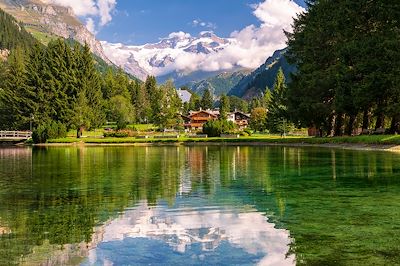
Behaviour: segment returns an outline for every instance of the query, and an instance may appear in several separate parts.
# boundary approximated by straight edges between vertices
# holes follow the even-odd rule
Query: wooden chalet
[[[250,120],[250,114],[248,114],[238,111],[236,111],[228,114],[228,119],[226,120],[234,122],[238,127],[238,128],[242,130],[248,127]]]
[[[185,129],[192,130],[200,130],[202,129],[204,124],[209,121],[212,120],[217,120],[219,116],[219,111],[209,110],[202,110],[198,111],[191,111],[189,115],[190,116],[185,117],[187,118],[184,125]]]

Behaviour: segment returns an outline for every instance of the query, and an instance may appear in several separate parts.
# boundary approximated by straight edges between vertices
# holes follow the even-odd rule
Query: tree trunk
[[[331,116],[329,118],[329,123],[327,133],[328,136],[333,137],[335,134],[335,129],[336,121],[337,117],[336,114],[331,114]]]
[[[370,125],[370,113],[369,109],[365,109],[363,113],[363,119],[362,128],[363,132],[364,130],[368,130]]]
[[[348,126],[347,126],[345,134],[349,136],[353,135],[354,126],[356,121],[356,115],[352,114],[351,116],[350,114],[349,121]]]
[[[344,132],[344,115],[342,114],[338,114],[336,120],[334,134],[334,136],[342,136]]]
[[[396,114],[398,115],[394,115],[391,122],[390,133],[392,134],[396,134],[400,132],[400,115]]]
[[[385,115],[383,113],[379,113],[377,117],[376,125],[375,130],[377,130],[379,128],[383,128],[385,124]]]

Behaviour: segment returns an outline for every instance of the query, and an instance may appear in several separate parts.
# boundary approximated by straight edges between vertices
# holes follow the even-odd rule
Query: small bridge
[[[0,141],[3,142],[18,142],[27,140],[31,138],[32,136],[32,132],[30,131],[0,131]]]

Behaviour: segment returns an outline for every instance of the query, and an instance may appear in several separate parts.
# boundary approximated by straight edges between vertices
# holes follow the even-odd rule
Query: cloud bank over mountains
[[[238,67],[249,68],[258,68],[273,52],[286,46],[286,38],[283,31],[290,31],[293,19],[298,14],[306,10],[291,0],[263,0],[262,2],[252,5],[254,15],[259,21],[259,25],[251,25],[231,33],[229,38],[223,39],[216,36],[205,38],[201,32],[199,36],[192,37],[189,33],[181,32],[172,32],[167,38],[161,39],[158,44],[150,44],[138,46],[126,46],[122,44],[114,44],[106,42],[102,42],[107,55],[112,61],[126,69],[132,69],[132,63],[135,69],[141,68],[146,73],[158,76],[174,72],[189,73],[195,71],[204,71],[209,72],[231,70]],[[92,33],[96,33],[100,28],[110,22],[118,0],[42,0],[48,2],[72,8],[76,15],[86,20],[86,26]],[[203,27],[212,30],[217,27],[212,23],[195,18],[192,22],[192,27]],[[166,45],[168,38],[178,40],[171,40],[172,44]],[[216,44],[214,38],[218,38]]]
[[[112,19],[112,13],[116,6],[117,2],[116,0],[41,0],[44,2],[72,8],[76,16],[83,17],[86,21],[86,26],[91,33],[96,33],[99,28],[104,26],[109,23]]]

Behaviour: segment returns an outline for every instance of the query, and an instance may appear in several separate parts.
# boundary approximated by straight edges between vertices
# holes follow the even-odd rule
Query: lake
[[[400,265],[400,154],[387,152],[353,151],[337,149],[251,146],[208,146],[92,147],[70,147],[26,148],[0,147],[0,265],[259,265]]]

